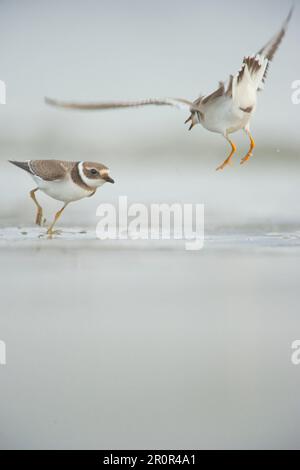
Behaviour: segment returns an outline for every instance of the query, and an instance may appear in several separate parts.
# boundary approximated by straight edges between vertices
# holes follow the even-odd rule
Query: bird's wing
[[[148,99],[133,101],[106,101],[90,103],[70,102],[62,101],[51,99],[46,97],[45,102],[50,105],[54,106],[68,109],[85,110],[103,110],[123,108],[140,107],[152,105],[161,106],[171,106],[183,109],[193,110],[198,111],[198,105],[188,100],[181,98],[168,98],[160,99],[152,98]]]
[[[291,18],[293,13],[294,7],[295,6],[292,6],[287,17],[282,26],[280,30],[267,44],[258,51],[257,55],[264,57],[268,60],[268,63],[263,76],[262,80],[262,84],[264,84],[266,78],[269,65],[269,61],[270,62],[273,60],[274,56],[280,45],[285,35]]]
[[[241,68],[233,78],[232,85],[232,92],[233,96],[237,91],[241,92],[239,94],[247,89],[252,88],[256,91],[261,90],[265,81],[270,62],[272,61],[276,52],[279,47],[286,32],[293,12],[293,7],[292,7],[287,17],[278,33],[263,47],[254,55],[245,57],[242,64]]]
[[[294,9],[292,8],[289,13],[279,32],[262,48],[258,51],[256,55],[245,57],[240,70],[233,77],[228,89],[228,93],[230,93],[230,86],[233,100],[240,109],[251,111],[256,102],[256,92],[262,89],[266,78],[269,65],[273,58],[285,34]]]
[[[73,168],[76,162],[72,162],[57,160],[30,160],[30,166],[34,175],[39,177],[46,181],[61,180],[65,178],[68,170]]]
[[[48,181],[60,180],[65,178],[68,168],[72,168],[76,162],[71,162],[56,160],[28,160],[23,162],[17,161],[11,161],[9,162],[33,175]]]
[[[224,82],[219,82],[219,87],[212,93],[203,97],[197,98],[199,99],[194,102],[200,104],[205,105],[226,94],[225,86]]]

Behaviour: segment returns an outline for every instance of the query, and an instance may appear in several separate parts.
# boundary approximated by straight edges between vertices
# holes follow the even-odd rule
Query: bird
[[[36,198],[36,192],[39,190],[53,198],[64,203],[63,207],[56,213],[53,221],[46,232],[50,239],[54,234],[59,232],[53,230],[56,223],[69,203],[79,200],[86,197],[90,197],[94,195],[99,187],[107,182],[114,183],[114,181],[109,175],[109,169],[104,165],[98,162],[80,161],[67,161],[50,159],[52,160],[35,160],[17,161],[9,160],[9,162],[27,172],[31,175],[37,186],[29,192],[30,196],[37,208],[35,224],[42,226],[44,222],[43,215],[43,210]]]
[[[50,105],[63,108],[81,110],[104,110],[120,108],[140,107],[153,105],[160,106],[173,106],[187,110],[191,113],[185,123],[190,123],[189,130],[193,129],[195,125],[200,124],[209,131],[220,134],[230,143],[231,150],[229,155],[216,170],[222,170],[230,163],[237,150],[236,145],[230,137],[232,133],[243,130],[249,138],[250,144],[248,152],[241,160],[241,164],[246,163],[252,155],[255,147],[255,142],[250,130],[250,121],[256,109],[257,99],[257,93],[263,89],[269,66],[285,34],[293,12],[294,6],[292,6],[287,17],[278,33],[264,46],[256,54],[244,57],[240,70],[229,78],[226,82],[220,81],[218,87],[213,93],[199,97],[194,101],[181,98],[165,98],[161,99],[153,98],[134,101],[106,101],[86,103],[62,101],[45,97],[45,102]]]

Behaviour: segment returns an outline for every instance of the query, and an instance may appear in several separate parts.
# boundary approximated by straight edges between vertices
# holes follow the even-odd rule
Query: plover
[[[43,225],[43,210],[36,198],[36,191],[41,190],[49,196],[64,203],[63,207],[56,213],[53,221],[46,232],[50,237],[55,233],[53,229],[57,221],[68,204],[86,197],[90,197],[94,195],[97,189],[106,182],[113,183],[115,182],[109,175],[109,171],[107,167],[101,163],[80,161],[82,162],[55,160],[30,160],[22,162],[9,160],[11,163],[19,167],[29,173],[38,186],[29,193],[37,208],[36,224]]]
[[[266,78],[269,65],[284,36],[292,14],[293,7],[279,32],[262,48],[254,55],[245,57],[240,70],[234,75],[230,75],[228,83],[220,82],[217,90],[208,95],[197,98],[194,102],[182,98],[149,99],[134,101],[122,101],[87,103],[68,102],[45,98],[46,103],[63,108],[86,110],[105,110],[115,108],[126,108],[152,105],[167,106],[174,106],[190,110],[191,114],[185,122],[190,124],[189,131],[197,124],[200,124],[209,131],[221,134],[231,144],[231,153],[216,170],[221,170],[230,163],[233,156],[237,149],[233,141],[229,138],[230,134],[243,129],[250,141],[250,147],[245,157],[241,159],[241,164],[245,163],[252,155],[255,143],[250,131],[250,121],[256,108],[257,98],[257,92],[262,89]]]

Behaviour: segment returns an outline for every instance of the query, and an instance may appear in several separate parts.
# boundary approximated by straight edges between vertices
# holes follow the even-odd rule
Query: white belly
[[[89,191],[77,185],[73,181],[70,177],[63,180],[45,181],[38,177],[32,174],[33,179],[37,184],[40,190],[49,196],[57,200],[64,202],[70,202],[75,201],[81,199],[90,195],[92,191]]]
[[[222,97],[217,99],[211,103],[208,103],[204,110],[204,120],[201,120],[201,124],[207,129],[213,132],[224,134],[231,133],[241,129],[245,127],[248,123],[251,117],[251,113],[247,113],[241,110],[233,104],[232,100],[227,97]]]

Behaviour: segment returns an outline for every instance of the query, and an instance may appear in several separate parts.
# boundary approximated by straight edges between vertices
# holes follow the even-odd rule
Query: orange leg
[[[226,138],[231,145],[232,150],[231,151],[230,155],[228,157],[216,170],[222,170],[229,164],[230,164],[232,158],[237,149],[235,144],[227,137]]]
[[[255,142],[249,130],[245,129],[245,131],[248,136],[250,140],[250,147],[248,151],[248,152],[244,158],[242,158],[240,164],[243,164],[248,161],[253,154],[252,153],[252,152],[255,147]]]
[[[53,222],[50,226],[47,231],[47,236],[48,234],[49,238],[53,238],[51,237],[56,233],[53,229],[54,226],[60,217],[65,208],[67,207],[68,203],[64,203],[66,204],[55,214],[55,217]]]
[[[39,188],[36,188],[31,191],[30,192],[30,196],[31,198],[34,202],[37,208],[37,211],[35,223],[38,225],[42,226],[45,219],[43,219],[43,212],[42,208],[38,202],[35,196],[35,192],[39,190]]]

